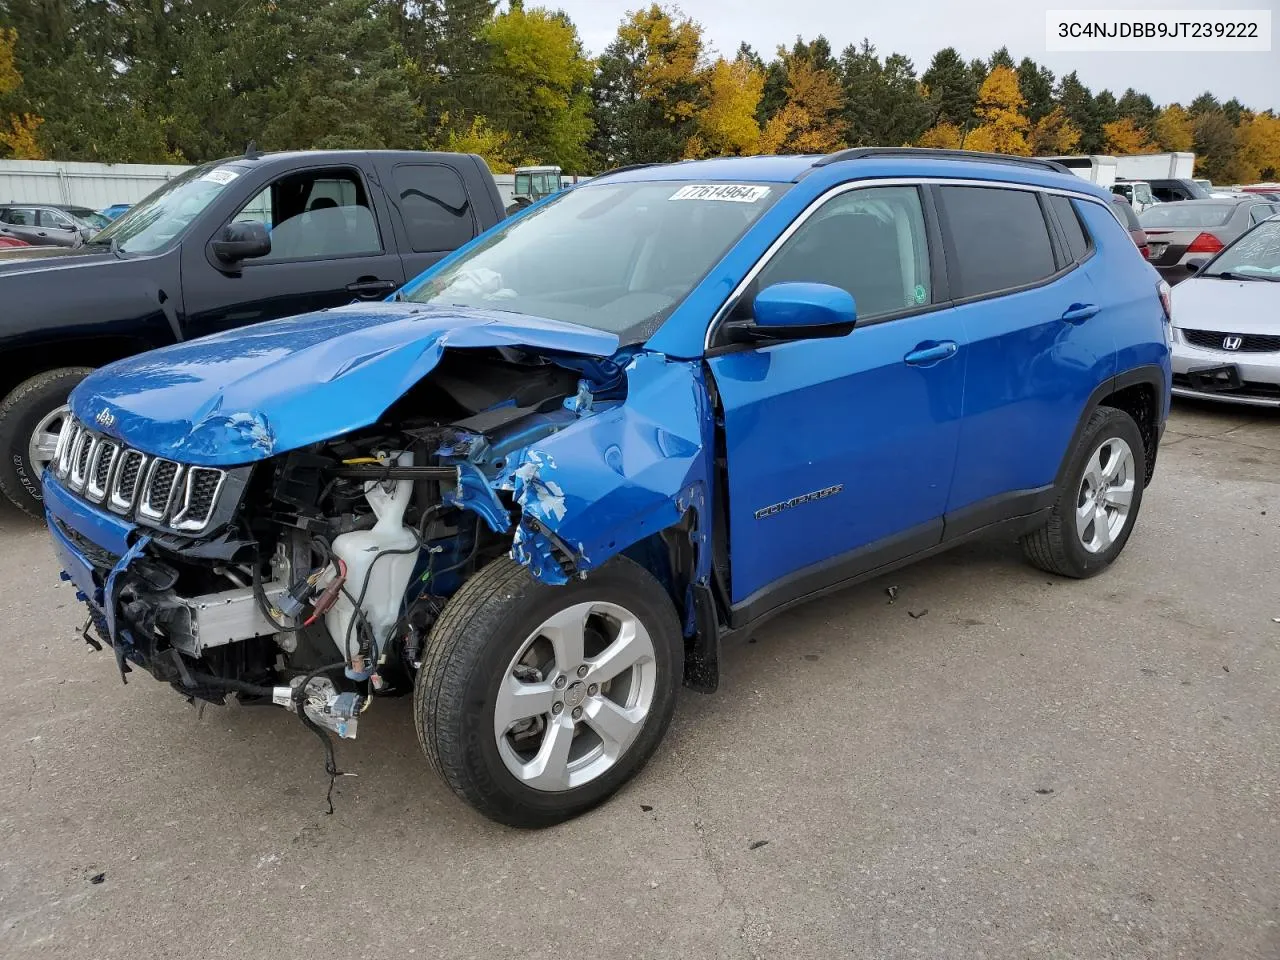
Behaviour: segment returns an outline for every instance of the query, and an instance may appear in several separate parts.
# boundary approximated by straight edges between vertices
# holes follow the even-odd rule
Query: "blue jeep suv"
[[[1169,293],[1112,213],[1108,194],[1047,161],[943,151],[856,149],[830,155],[722,159],[617,170],[531,206],[428,270],[384,304],[360,303],[220,334],[123,360],[89,375],[71,397],[73,417],[43,478],[49,528],[62,565],[90,611],[84,638],[111,647],[122,675],[140,667],[192,699],[272,701],[293,712],[331,748],[331,734],[350,738],[377,695],[412,692],[421,747],[449,786],[489,818],[532,827],[564,820],[607,798],[651,756],[669,723],[679,685],[715,689],[721,641],[801,602],[983,534],[1020,540],[1030,562],[1057,575],[1088,578],[1114,562],[1132,533],[1154,464],[1170,398]]]

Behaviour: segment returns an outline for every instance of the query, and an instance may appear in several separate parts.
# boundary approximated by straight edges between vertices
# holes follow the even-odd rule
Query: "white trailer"
[[[1054,156],[1041,158],[1055,161],[1068,168],[1073,174],[1109,190],[1115,183],[1117,178],[1117,158],[1101,155],[1071,155],[1069,156]]]
[[[1145,181],[1171,179],[1193,179],[1195,154],[1190,152],[1169,152],[1161,153],[1121,156],[1116,158],[1118,178],[1126,180],[1141,180]]]
[[[118,203],[135,203],[189,167],[181,165],[114,164],[48,161],[4,160],[0,162],[0,202],[59,203],[99,209]]]

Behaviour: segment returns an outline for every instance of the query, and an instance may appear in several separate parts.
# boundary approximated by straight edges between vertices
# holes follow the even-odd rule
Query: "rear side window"
[[[949,261],[949,271],[954,274],[955,297],[965,298],[1007,290],[1040,281],[1054,274],[1057,268],[1047,226],[1036,192],[982,187],[941,187],[940,195],[955,255],[954,264]]]
[[[30,209],[10,208],[4,212],[0,220],[13,225],[28,226],[35,226],[35,211]]]
[[[1088,253],[1089,241],[1072,201],[1068,197],[1054,195],[1047,198],[1062,230],[1072,259],[1078,261],[1083,259]]]
[[[445,166],[420,164],[395,166],[393,173],[396,194],[411,248],[416,252],[446,251],[455,249],[471,239],[475,234],[472,212],[463,182],[455,171]]]

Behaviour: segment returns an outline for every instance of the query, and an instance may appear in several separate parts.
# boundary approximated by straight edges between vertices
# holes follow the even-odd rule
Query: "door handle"
[[[346,290],[363,297],[369,297],[389,293],[396,289],[398,284],[393,281],[374,278],[363,278],[346,286]]]
[[[1081,323],[1096,315],[1100,309],[1097,305],[1092,304],[1074,303],[1059,317],[1062,321],[1070,323]]]
[[[909,365],[918,366],[929,366],[949,358],[957,353],[958,349],[957,343],[953,341],[923,341],[904,357],[904,362]]]

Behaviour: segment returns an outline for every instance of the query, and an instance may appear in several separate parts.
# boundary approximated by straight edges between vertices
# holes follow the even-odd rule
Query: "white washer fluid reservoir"
[[[354,599],[359,597],[368,577],[361,607],[373,633],[379,652],[384,649],[390,631],[400,615],[402,602],[418,557],[418,536],[403,523],[403,517],[412,493],[413,481],[398,480],[388,489],[386,484],[372,482],[365,484],[365,495],[378,520],[372,529],[354,531],[339,535],[332,542],[333,555],[346,563],[346,586],[325,616],[326,625],[340,653],[348,662],[347,675],[353,679],[365,679],[375,670],[377,654],[361,662],[351,663],[353,657],[358,657],[359,641],[358,624],[351,623],[355,615]],[[407,450],[399,455],[397,463],[402,466],[413,466],[413,453]]]

